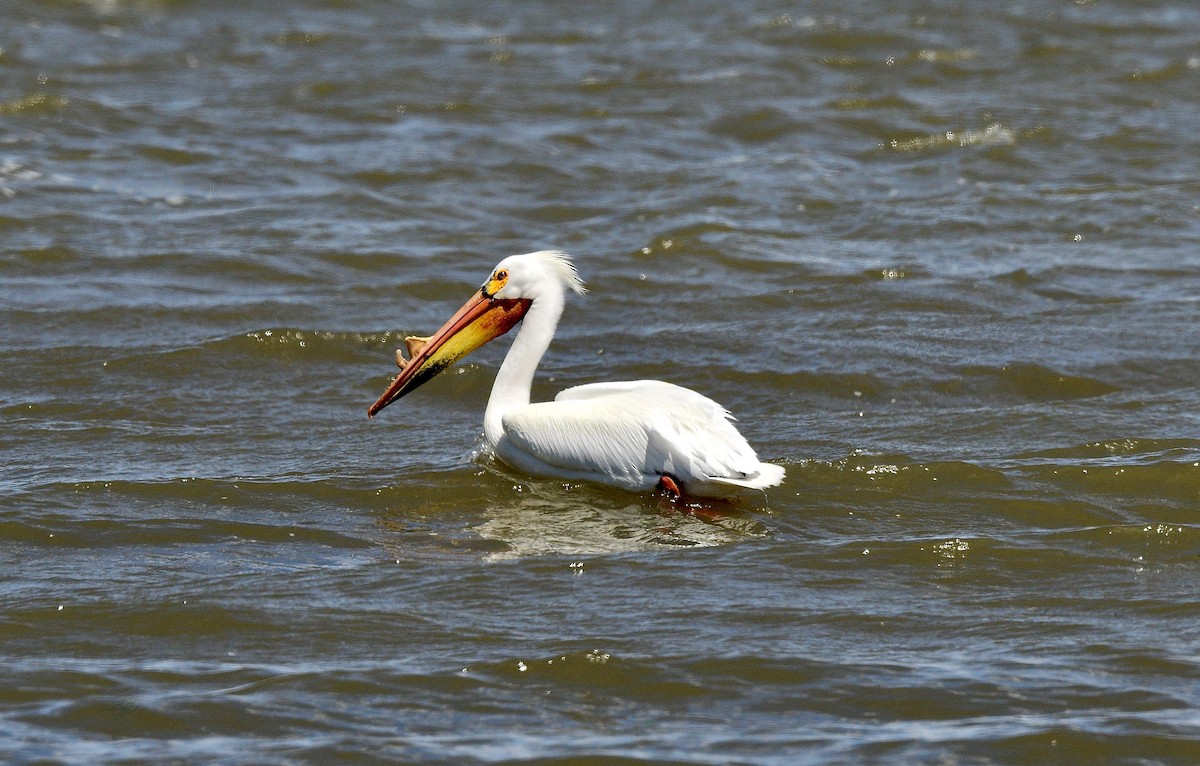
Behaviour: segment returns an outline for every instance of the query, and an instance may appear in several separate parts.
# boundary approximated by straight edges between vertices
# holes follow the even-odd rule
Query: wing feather
[[[505,432],[519,448],[557,469],[580,472],[597,472],[629,482],[645,482],[667,473],[687,483],[724,483],[740,486],[769,486],[762,481],[770,478],[773,485],[782,479],[782,469],[761,464],[754,451],[730,421],[731,415],[717,403],[691,390],[658,380],[590,384],[565,390],[552,402],[532,404],[507,413],[503,419]]]

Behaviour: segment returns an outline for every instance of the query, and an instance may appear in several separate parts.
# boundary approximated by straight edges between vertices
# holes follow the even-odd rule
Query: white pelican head
[[[526,299],[534,301],[544,297],[563,297],[567,288],[582,296],[586,291],[584,284],[578,275],[569,255],[560,251],[547,250],[520,255],[513,255],[504,259],[494,268],[488,281],[484,283],[483,289],[498,299]]]
[[[397,360],[402,366],[401,372],[368,411],[369,417],[418,387],[469,353],[512,329],[537,302],[555,303],[560,311],[567,289],[582,295],[586,289],[568,255],[564,252],[547,250],[507,257],[497,264],[479,290],[438,331],[428,338],[406,338],[406,344],[413,359],[405,362],[398,353]]]

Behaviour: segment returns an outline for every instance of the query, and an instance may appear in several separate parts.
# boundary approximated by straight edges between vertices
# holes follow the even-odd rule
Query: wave
[[[56,517],[34,517],[24,520],[0,520],[0,541],[47,546],[57,549],[72,548],[105,548],[123,546],[142,546],[201,545],[242,540],[254,543],[316,545],[339,549],[372,547],[374,542],[331,530],[288,525],[194,518],[126,519],[91,519],[67,520]]]
[[[953,498],[991,514],[1034,527],[1090,527],[1124,523],[1137,530],[1146,525],[1192,524],[1190,515],[1184,514],[1200,497],[1200,443],[1193,440],[1122,439],[1020,454],[1013,457],[972,461],[916,460],[904,455],[879,455],[857,452],[838,459],[804,459],[787,462],[788,477],[785,487],[813,502],[836,499],[836,506],[843,507],[846,493],[874,493],[890,499]]]
[[[855,451],[846,457],[832,460],[804,459],[788,463],[788,485],[798,484],[808,492],[820,489],[842,491],[870,489],[888,493],[913,493],[925,496],[931,491],[941,494],[952,492],[973,493],[1007,488],[1012,484],[1004,472],[965,461],[917,461],[902,455],[874,455]]]
[[[397,331],[364,332],[315,330],[292,327],[275,327],[248,331],[203,341],[198,344],[115,356],[104,363],[112,371],[133,370],[149,373],[182,368],[192,369],[234,367],[259,364],[265,361],[290,361],[305,360],[343,364],[374,363],[381,364],[390,359],[396,348],[403,347],[405,337],[413,332]]]
[[[1021,466],[1014,471],[1027,479],[1054,485],[1073,494],[1106,495],[1130,498],[1143,508],[1167,501],[1193,503],[1200,499],[1200,461],[1178,462],[1171,460],[1161,460],[1151,463],[1116,465],[1110,464],[1098,465],[1054,463],[1049,465]]]
[[[1089,442],[1084,444],[1033,451],[1013,456],[1017,460],[1048,460],[1056,462],[1103,461],[1119,463],[1135,462],[1139,463],[1170,459],[1186,460],[1193,457],[1200,458],[1200,440],[1180,438],[1165,439],[1128,437],[1124,438]]]
[[[968,366],[961,368],[961,377],[935,386],[944,391],[957,393],[969,388],[975,397],[984,393],[1002,397],[1006,395],[1032,401],[1045,401],[1099,397],[1119,391],[1118,387],[1097,378],[1064,372],[1035,363],[1013,363],[999,366]]]

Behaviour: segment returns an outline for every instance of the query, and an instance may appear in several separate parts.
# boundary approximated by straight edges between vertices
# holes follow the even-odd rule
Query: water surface
[[[307,2],[284,4],[67,1],[0,5],[0,656],[0,753],[7,762],[444,763],[1194,763],[1200,761],[1200,168],[1200,9],[1187,2],[618,4]],[[484,407],[503,341],[368,422],[364,411],[385,387],[402,337],[436,329],[504,255],[550,247],[572,252],[592,293],[571,303],[534,389],[538,398],[586,382],[655,377],[690,386],[728,406],[762,458],[787,466],[786,484],[740,507],[675,508],[657,498],[521,476],[477,453]]]

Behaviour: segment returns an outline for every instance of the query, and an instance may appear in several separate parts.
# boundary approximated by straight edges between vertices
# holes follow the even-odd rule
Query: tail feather
[[[713,483],[740,487],[750,489],[762,489],[779,485],[783,481],[786,472],[783,466],[760,462],[758,474],[744,479],[738,479],[726,477],[709,477],[708,481]]]

